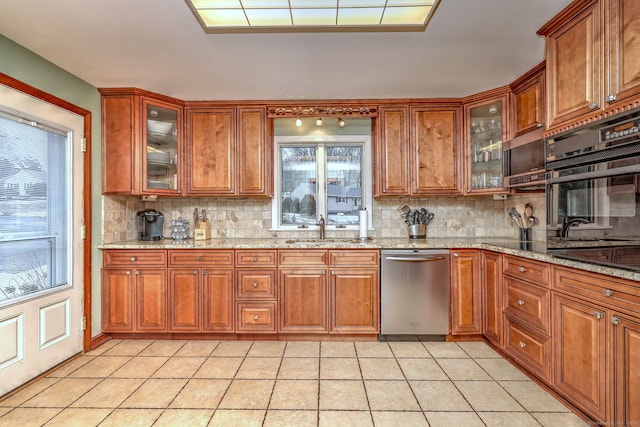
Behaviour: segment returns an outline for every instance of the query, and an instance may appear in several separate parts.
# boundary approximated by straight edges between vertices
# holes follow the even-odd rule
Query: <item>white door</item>
[[[83,154],[81,150],[81,141],[83,137],[83,118],[70,112],[0,84],[0,379],[0,396],[8,392],[81,351],[83,340],[83,242],[81,234],[84,221],[82,217],[83,195]]]

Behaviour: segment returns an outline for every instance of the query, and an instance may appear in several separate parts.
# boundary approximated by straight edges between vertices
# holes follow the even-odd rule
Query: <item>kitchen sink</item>
[[[350,239],[342,238],[344,239],[330,238],[326,239],[314,238],[304,238],[300,239],[289,239],[284,242],[289,244],[300,243],[306,243],[319,244],[326,243],[328,244],[332,243],[349,244],[356,244],[363,243],[358,239]]]
[[[619,241],[626,241],[630,240],[630,239],[619,237],[572,237],[570,238],[564,238],[560,240],[562,240],[570,242],[598,242]]]

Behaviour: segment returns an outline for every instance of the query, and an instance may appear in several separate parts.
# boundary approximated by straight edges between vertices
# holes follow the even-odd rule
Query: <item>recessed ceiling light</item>
[[[204,29],[208,33],[261,32],[373,32],[424,31],[441,0],[185,0]]]

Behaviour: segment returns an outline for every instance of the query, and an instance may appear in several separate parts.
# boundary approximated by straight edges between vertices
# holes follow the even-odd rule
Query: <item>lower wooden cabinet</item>
[[[505,315],[504,324],[504,350],[529,371],[546,382],[550,382],[552,369],[551,339],[547,336],[533,329],[513,318]]]
[[[482,261],[481,266],[482,272],[481,283],[482,283],[483,333],[484,337],[500,348],[502,347],[503,333],[503,321],[502,256],[496,253],[483,251],[481,259]]]
[[[635,318],[627,315],[614,312],[609,319],[612,329],[612,348],[614,352],[613,363],[614,386],[612,415],[614,419],[612,425],[627,426],[640,425],[640,318]]]
[[[210,270],[203,270],[202,279],[203,309],[202,324],[202,331],[209,332],[234,332],[234,273],[233,269],[220,269]]]
[[[326,268],[320,269],[280,269],[279,276],[279,299],[280,311],[279,332],[328,333],[328,307],[327,274]]]
[[[380,304],[379,300],[380,290],[380,285],[378,269],[354,269],[339,268],[331,270],[330,277],[330,333],[366,333],[377,334],[380,330]]]
[[[555,363],[553,383],[554,387],[572,402],[598,421],[603,422],[608,419],[607,396],[607,383],[609,379],[607,373],[607,329],[606,312],[599,306],[567,296],[555,294],[553,298],[553,313],[555,325],[553,333],[554,345],[553,359]]]
[[[246,301],[237,303],[237,317],[236,328],[239,333],[276,333],[276,302],[250,302]]]
[[[120,268],[102,269],[102,328],[104,332],[133,332],[134,328],[135,278],[132,269]]]
[[[451,257],[451,335],[478,335],[482,334],[483,327],[481,305],[481,294],[480,261],[481,251],[473,250],[453,250]]]
[[[201,286],[202,273],[201,269],[169,269],[169,305],[170,309],[169,318],[169,329],[173,331],[196,332],[200,331],[201,325],[201,317],[202,311],[201,307],[202,295]]]

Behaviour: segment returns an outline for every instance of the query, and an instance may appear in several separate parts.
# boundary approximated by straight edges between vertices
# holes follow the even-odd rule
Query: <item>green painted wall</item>
[[[92,117],[92,200],[92,313],[92,336],[98,335],[101,330],[101,315],[100,278],[101,254],[96,246],[102,242],[102,210],[101,183],[101,115],[100,94],[95,87],[0,34],[0,72],[92,112]]]

